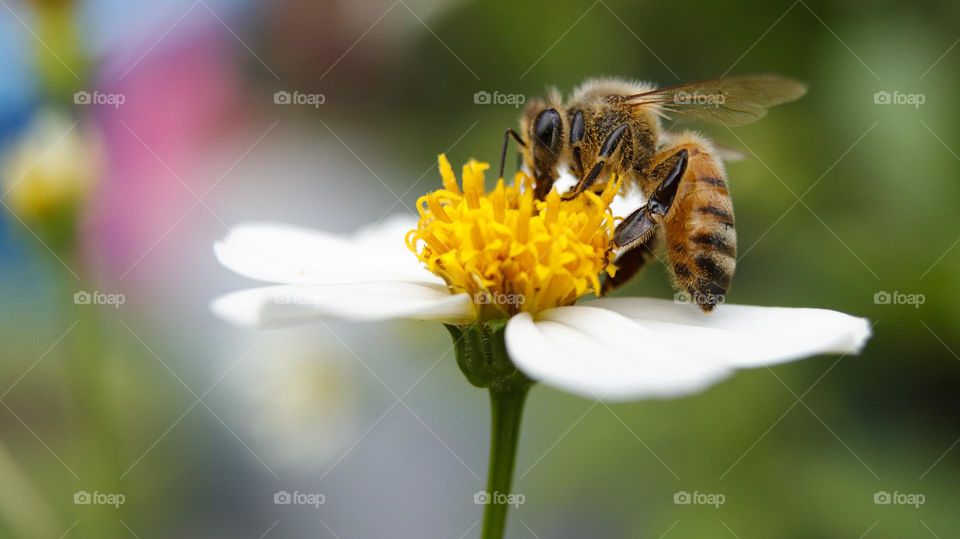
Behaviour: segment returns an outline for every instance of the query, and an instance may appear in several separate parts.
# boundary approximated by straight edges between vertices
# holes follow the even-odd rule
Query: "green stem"
[[[503,539],[508,507],[514,503],[515,497],[511,495],[511,486],[518,444],[523,408],[526,397],[533,382],[520,372],[510,359],[505,342],[506,320],[493,320],[465,326],[446,326],[453,339],[458,365],[472,386],[489,389],[491,408],[491,444],[482,539]]]
[[[86,89],[88,61],[85,48],[81,41],[76,12],[77,6],[73,0],[44,0],[34,2],[36,11],[37,31],[36,65],[40,76],[41,87],[45,92],[48,101],[61,104],[73,104],[73,95],[77,90]]]
[[[77,324],[66,340],[70,344],[66,361],[66,373],[71,394],[76,450],[80,464],[75,470],[82,482],[77,491],[121,494],[119,440],[112,399],[113,395],[109,382],[108,351],[103,339],[100,315],[97,311],[101,306],[76,303],[74,294],[81,289],[90,293],[93,289],[91,281],[85,278],[85,266],[75,250],[62,250],[60,255],[79,275],[80,279],[64,271],[60,273],[62,299],[66,304],[64,310],[64,325]],[[84,522],[79,531],[85,537],[122,536],[123,507],[77,505],[75,509]]]
[[[4,487],[0,492],[0,515],[12,531],[19,532],[21,537],[57,537],[62,530],[55,514],[37,489],[31,476],[0,441],[0,477],[3,477]]]
[[[501,539],[504,535],[511,491],[511,487],[519,437],[523,408],[530,384],[519,384],[505,389],[490,388],[491,416],[491,444],[487,486],[488,503],[485,508],[483,525],[481,539]]]

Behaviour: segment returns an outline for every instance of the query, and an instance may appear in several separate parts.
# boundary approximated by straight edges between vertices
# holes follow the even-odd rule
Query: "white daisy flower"
[[[256,327],[297,324],[325,318],[368,321],[408,318],[446,323],[469,357],[469,347],[502,339],[505,354],[524,377],[588,398],[611,400],[675,397],[700,391],[740,369],[772,365],[821,354],[851,354],[860,352],[871,333],[867,320],[824,309],[765,307],[724,304],[705,314],[694,305],[649,298],[602,298],[579,302],[586,294],[599,294],[602,274],[615,272],[611,241],[618,209],[618,182],[611,182],[603,194],[585,193],[573,201],[561,201],[555,190],[543,202],[533,199],[530,178],[521,172],[510,186],[501,179],[489,193],[484,187],[485,164],[472,161],[463,167],[462,188],[444,155],[439,158],[444,187],[418,200],[419,220],[397,216],[354,235],[341,236],[279,224],[245,224],[234,229],[214,249],[220,262],[240,275],[275,284],[231,293],[212,302],[215,313],[237,324]],[[473,383],[488,387],[514,376],[513,371],[479,372],[461,363]]]
[[[605,298],[577,303],[588,294],[602,295],[601,277],[616,275],[615,222],[626,213],[614,205],[621,182],[610,180],[602,193],[586,192],[565,202],[554,189],[542,201],[534,198],[533,179],[519,171],[509,187],[501,178],[489,193],[484,187],[485,164],[472,161],[464,166],[460,185],[446,157],[439,157],[443,188],[418,199],[419,220],[397,217],[349,237],[272,224],[239,226],[214,247],[220,261],[235,272],[275,284],[233,293],[213,301],[214,312],[239,324],[258,327],[294,324],[325,318],[367,321],[406,318],[443,322],[453,337],[458,365],[473,385],[490,389],[492,433],[486,497],[482,538],[503,538],[507,506],[498,496],[510,493],[523,406],[533,380],[589,398],[611,400],[675,397],[701,390],[742,368],[769,365],[824,353],[856,354],[871,335],[867,320],[828,310],[723,305],[706,314],[693,305],[646,298]]]

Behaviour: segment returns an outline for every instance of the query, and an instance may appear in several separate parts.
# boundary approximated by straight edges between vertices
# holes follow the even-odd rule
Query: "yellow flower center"
[[[501,177],[491,192],[485,190],[485,172],[490,165],[472,160],[462,167],[462,189],[446,156],[439,155],[439,168],[444,187],[419,198],[417,205],[420,216],[418,227],[407,234],[406,243],[429,270],[444,279],[452,291],[471,294],[480,320],[502,318],[522,311],[534,313],[553,307],[571,304],[589,292],[600,294],[600,273],[614,271],[611,252],[614,218],[609,207],[620,185],[620,181],[611,181],[601,194],[586,192],[567,202],[554,190],[543,200],[534,200],[532,178],[519,171],[509,187]]]

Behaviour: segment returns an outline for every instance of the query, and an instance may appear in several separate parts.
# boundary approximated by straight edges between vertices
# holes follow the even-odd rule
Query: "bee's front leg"
[[[571,200],[589,188],[598,178],[608,161],[619,146],[624,136],[629,135],[628,130],[629,126],[626,122],[616,127],[608,134],[603,143],[596,161],[589,173],[582,177],[574,188],[563,196],[563,200]],[[575,159],[582,172],[582,163],[579,151],[579,144],[575,148]]]

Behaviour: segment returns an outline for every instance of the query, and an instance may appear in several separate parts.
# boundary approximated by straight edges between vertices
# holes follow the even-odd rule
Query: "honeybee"
[[[519,145],[524,164],[535,179],[535,196],[542,200],[552,188],[562,166],[566,166],[579,182],[563,198],[572,198],[586,190],[601,190],[613,173],[623,178],[625,189],[640,189],[647,202],[617,224],[613,241],[618,254],[616,275],[605,279],[603,293],[623,284],[640,270],[663,238],[675,289],[686,293],[702,310],[709,311],[722,302],[734,273],[736,257],[735,221],[722,156],[708,138],[694,132],[667,133],[662,127],[661,120],[713,122],[729,126],[747,125],[765,116],[768,107],[796,100],[807,92],[804,84],[776,75],[736,76],[657,89],[650,84],[611,78],[589,79],[575,89],[565,102],[557,89],[550,89],[544,97],[529,101],[521,116],[519,133],[511,128],[505,133],[500,170],[500,176],[511,136]]]

